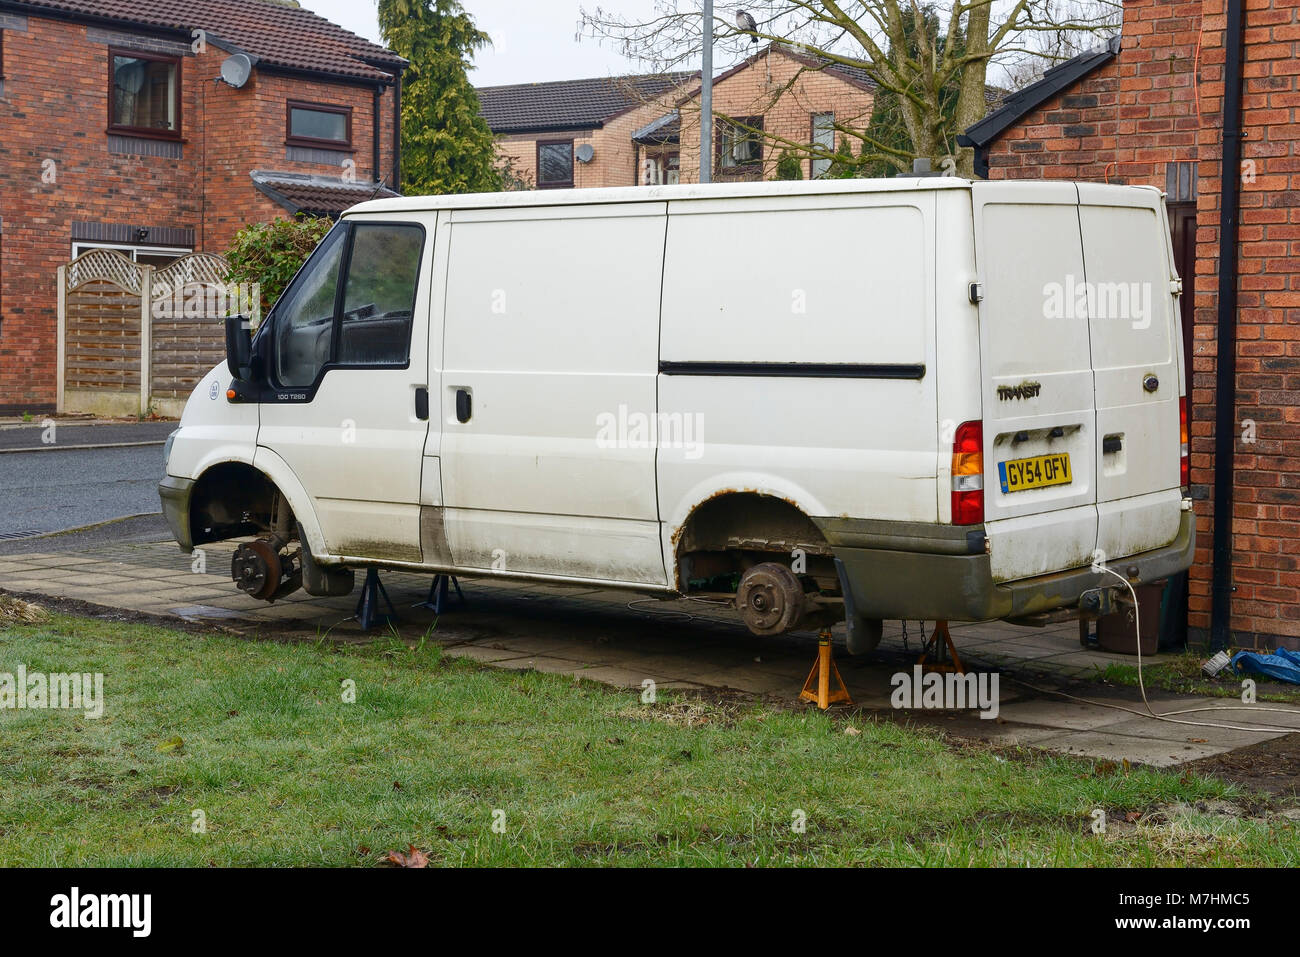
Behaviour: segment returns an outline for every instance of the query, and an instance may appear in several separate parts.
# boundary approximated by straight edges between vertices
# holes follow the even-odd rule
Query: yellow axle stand
[[[853,703],[832,656],[831,636],[829,630],[823,630],[819,636],[818,656],[799,696],[801,700],[806,700],[816,703],[821,710],[827,710],[832,703],[843,703],[849,705]],[[835,687],[831,689],[833,680]]]

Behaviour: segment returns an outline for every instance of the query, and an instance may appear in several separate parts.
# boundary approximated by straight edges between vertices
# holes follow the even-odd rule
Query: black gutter
[[[349,86],[380,84],[388,84],[387,76],[365,76],[285,66],[268,62],[264,60],[258,64],[258,72],[285,76],[308,78],[321,82],[333,83]]]
[[[489,128],[494,135],[524,135],[571,132],[595,131],[604,128],[604,121],[590,122],[528,127],[524,128],[506,127],[492,127],[489,122]]]
[[[1240,200],[1242,121],[1243,56],[1245,17],[1242,0],[1228,0],[1227,23],[1224,36],[1226,55],[1223,111],[1219,251],[1217,338],[1215,409],[1215,447],[1212,568],[1211,650],[1227,649],[1231,636],[1234,484],[1236,424],[1236,372],[1238,285],[1238,235]]]

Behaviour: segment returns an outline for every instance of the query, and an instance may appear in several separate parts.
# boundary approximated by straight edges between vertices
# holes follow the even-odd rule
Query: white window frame
[[[811,134],[812,144],[823,148],[831,152],[835,152],[835,112],[822,112],[811,114]],[[825,175],[829,170],[832,164],[832,159],[814,157],[810,161],[810,179],[818,179]],[[819,126],[819,121],[830,125]]]
[[[115,250],[124,254],[133,262],[138,262],[138,254],[155,255],[166,255],[173,254],[178,258],[193,252],[192,248],[182,247],[167,247],[78,240],[71,243],[72,259],[93,249],[105,248]]]

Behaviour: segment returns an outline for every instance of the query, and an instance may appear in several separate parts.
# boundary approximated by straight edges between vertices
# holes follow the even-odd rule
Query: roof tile
[[[484,87],[477,89],[483,116],[494,133],[555,131],[597,128],[614,116],[696,79],[696,73],[683,72],[653,75],[610,77]]]
[[[278,67],[366,80],[383,80],[406,62],[385,48],[356,35],[306,9],[266,0],[23,0],[26,8],[39,8],[70,15],[108,20],[144,27],[162,28],[187,32],[196,28],[205,30],[216,45],[230,44],[267,64]]]

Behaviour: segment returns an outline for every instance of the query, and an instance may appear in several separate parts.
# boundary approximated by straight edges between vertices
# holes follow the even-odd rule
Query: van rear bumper
[[[1088,566],[1017,581],[998,583],[992,579],[990,557],[986,554],[957,554],[907,549],[884,549],[836,543],[835,538],[845,541],[852,536],[838,535],[833,527],[822,526],[833,551],[846,595],[846,606],[863,618],[974,621],[1017,617],[1077,605],[1081,594],[1100,585],[1115,584],[1113,577],[1100,575]],[[1191,510],[1183,512],[1177,537],[1167,546],[1112,561],[1118,571],[1134,582],[1152,582],[1184,570],[1192,563],[1195,540],[1195,516]]]
[[[159,483],[159,492],[162,510],[166,522],[181,550],[187,553],[193,549],[190,526],[190,502],[193,489],[196,483],[192,480],[168,475]]]

